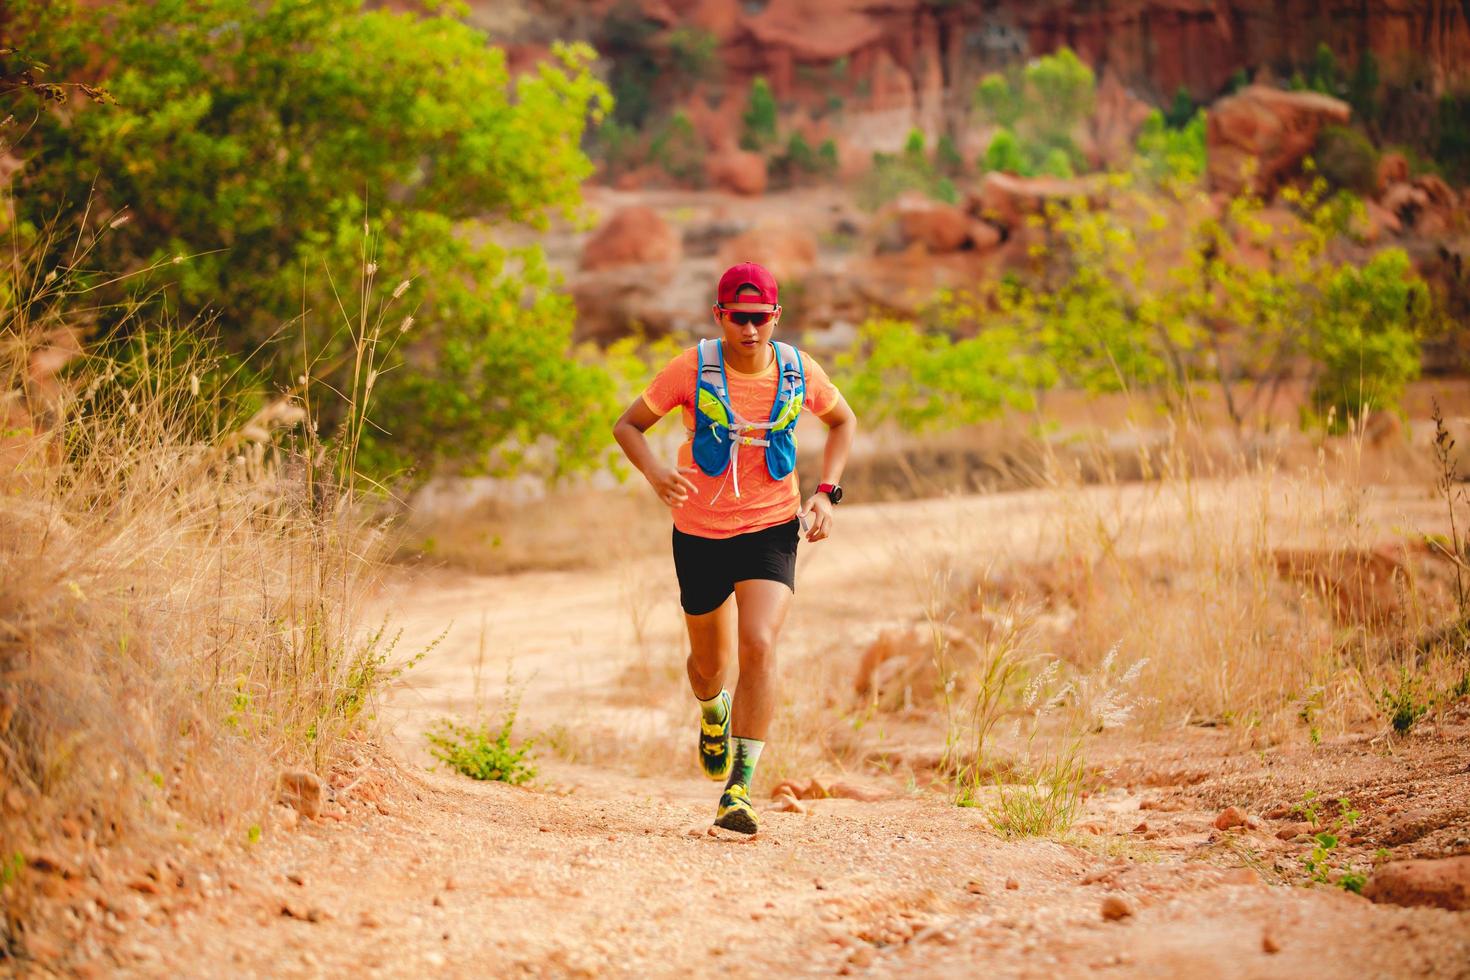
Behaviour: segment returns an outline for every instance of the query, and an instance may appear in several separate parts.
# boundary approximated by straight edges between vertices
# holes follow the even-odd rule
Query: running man
[[[781,316],[776,279],[760,264],[742,263],[727,270],[719,281],[713,314],[722,334],[676,356],[614,425],[617,443],[673,513],[673,555],[690,642],[687,671],[700,710],[699,759],[708,778],[726,781],[714,823],[723,828],[751,835],[759,829],[749,790],[777,705],[775,646],[794,592],[797,539],[804,526],[808,543],[831,535],[834,507],[842,498],[839,482],[855,435],[856,419],[848,404],[813,358],[771,338]],[[828,427],[820,484],[803,506],[795,466],[795,421],[803,409],[813,411]],[[663,416],[680,406],[688,437],[672,467],[655,456],[643,434]],[[733,658],[738,658],[738,681],[733,700],[724,680]]]

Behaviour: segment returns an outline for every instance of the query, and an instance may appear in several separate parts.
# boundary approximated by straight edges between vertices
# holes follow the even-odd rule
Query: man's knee
[[[739,653],[742,663],[764,664],[774,660],[776,635],[775,630],[757,627],[741,628],[739,635]]]
[[[723,674],[724,662],[717,644],[708,649],[691,651],[687,659],[687,665],[690,673],[705,680],[713,680]]]

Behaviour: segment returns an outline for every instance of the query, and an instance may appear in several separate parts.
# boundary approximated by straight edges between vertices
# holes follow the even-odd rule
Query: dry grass
[[[395,532],[394,561],[401,563],[423,562],[484,574],[509,574],[537,570],[567,570],[602,567],[619,561],[669,550],[667,509],[649,492],[640,477],[626,487],[604,488],[568,484],[553,488],[545,498],[515,503],[489,495],[465,507],[441,498],[413,507]]]
[[[0,852],[5,859],[0,950],[21,956],[29,943],[65,946],[82,920],[47,913],[42,896],[74,898],[186,839],[210,847],[257,838],[282,767],[324,769],[344,738],[370,716],[391,644],[357,623],[379,533],[357,516],[352,472],[303,425],[303,404],[287,398],[235,417],[199,395],[214,366],[188,330],[130,323],[135,343],[105,357],[78,344],[77,290],[67,277],[40,276],[17,256],[0,299],[0,387],[7,419],[0,446],[0,768]]]

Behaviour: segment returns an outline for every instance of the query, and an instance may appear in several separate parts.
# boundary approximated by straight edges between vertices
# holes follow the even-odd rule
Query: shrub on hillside
[[[17,118],[36,117],[16,179],[16,206],[22,223],[85,222],[88,237],[114,221],[119,227],[97,243],[93,269],[134,269],[169,263],[170,278],[109,283],[102,274],[89,277],[104,325],[131,329],[119,305],[134,290],[187,320],[210,312],[228,353],[255,352],[252,380],[289,388],[303,372],[346,391],[360,325],[329,315],[364,264],[395,269],[394,279],[368,277],[368,308],[399,298],[411,316],[372,340],[384,351],[398,341],[375,381],[378,427],[363,432],[363,464],[382,476],[409,468],[479,471],[517,459],[516,453],[544,438],[560,443],[557,465],[576,465],[602,450],[587,417],[610,410],[600,372],[568,355],[574,312],[535,246],[502,248],[486,231],[497,220],[543,227],[552,215],[577,216],[581,183],[593,170],[580,148],[587,122],[608,109],[608,90],[590,73],[594,52],[584,46],[557,46],[554,59],[512,81],[502,52],[454,17],[364,8],[361,0],[290,3],[280,0],[129,0],[103,5],[16,0],[7,7],[7,28],[58,74],[105,82],[116,103],[49,111],[34,93],[21,92]],[[318,420],[324,436],[337,437],[346,415],[327,405]],[[46,261],[64,265],[67,243]]]
[[[86,346],[80,338],[95,309],[80,269],[94,268],[94,250],[85,246],[59,270],[49,262],[57,235],[41,231],[32,247],[0,263],[0,396],[6,407],[0,438],[0,676],[0,765],[7,794],[0,810],[0,853],[11,863],[0,883],[0,959],[20,954],[32,940],[66,949],[87,921],[42,907],[62,874],[124,880],[156,865],[160,849],[187,839],[213,846],[257,839],[283,765],[326,772],[373,714],[376,696],[393,673],[392,638],[359,624],[379,548],[377,528],[363,516],[350,441],[326,446],[314,435],[315,387],[259,402],[234,402],[226,379],[240,368],[200,339],[204,323],[136,322],[126,342]],[[345,430],[360,433],[372,393],[363,382],[380,364],[361,347],[363,360]]]
[[[1360,417],[1366,409],[1396,409],[1406,384],[1418,376],[1420,368],[1420,337],[1432,318],[1432,305],[1427,287],[1413,272],[1408,255],[1396,247],[1379,253],[1361,267],[1346,265],[1333,271],[1325,282],[1307,349],[1318,367],[1313,392],[1313,406],[1321,418],[1330,415],[1340,426]]]
[[[872,158],[873,166],[863,177],[856,190],[856,197],[860,206],[868,210],[873,210],[911,190],[947,203],[956,203],[959,195],[954,183],[940,172],[929,159],[924,134],[915,128],[910,132],[903,150],[898,154],[875,152]]]
[[[865,415],[893,418],[908,428],[966,424],[1058,385],[1096,392],[1149,392],[1175,408],[1201,397],[1202,384],[1215,384],[1228,416],[1243,425],[1300,363],[1314,366],[1314,408],[1340,425],[1366,408],[1395,410],[1405,384],[1417,374],[1420,336],[1437,320],[1428,290],[1398,249],[1382,253],[1361,267],[1336,259],[1328,247],[1343,232],[1355,201],[1327,193],[1325,182],[1319,179],[1308,190],[1287,189],[1282,197],[1300,211],[1301,221],[1283,227],[1265,219],[1260,201],[1235,199],[1220,217],[1205,215],[1196,202],[1173,202],[1159,196],[1125,191],[1126,178],[1115,179],[1114,208],[1091,208],[1083,201],[1050,206],[1038,220],[1027,278],[1009,278],[972,292],[941,295],[915,324],[881,321],[867,326],[842,363],[843,389]],[[1192,204],[1199,217],[1181,227],[1180,208]],[[971,372],[985,375],[980,389]]]
[[[1376,191],[1378,154],[1369,138],[1358,130],[1343,126],[1328,126],[1319,133],[1314,150],[1314,156],[1318,170],[1333,186],[1368,196]]]
[[[980,80],[973,100],[983,119],[1008,134],[1004,157],[998,150],[995,162],[1004,165],[991,167],[1029,176],[1045,173],[1062,176],[1086,169],[1087,161],[1071,135],[1079,124],[1091,115],[1095,99],[1095,79],[1092,72],[1070,49],[1064,47],[1054,54],[1045,56],[1008,75],[993,73]]]
[[[1169,124],[1162,113],[1154,110],[1147,116],[1136,141],[1136,158],[1139,170],[1150,180],[1178,185],[1194,184],[1204,174],[1206,165],[1205,112],[1200,110],[1178,127]]]

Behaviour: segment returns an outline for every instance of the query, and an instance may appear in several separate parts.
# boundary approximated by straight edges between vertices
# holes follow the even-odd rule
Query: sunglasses
[[[741,326],[751,325],[759,327],[765,326],[776,314],[777,310],[752,312],[746,311],[730,311],[721,305],[720,310],[734,324]]]

